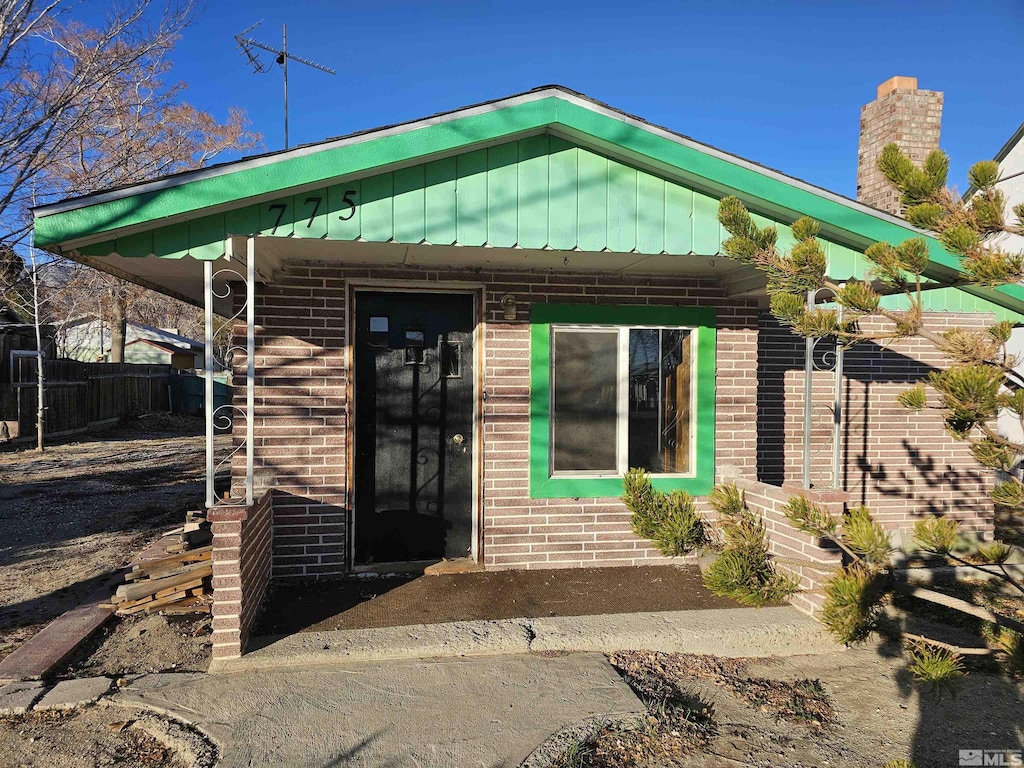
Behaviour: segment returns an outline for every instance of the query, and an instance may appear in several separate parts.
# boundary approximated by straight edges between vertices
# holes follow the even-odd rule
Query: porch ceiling
[[[257,280],[264,283],[273,282],[275,272],[290,262],[310,261],[341,265],[350,264],[504,270],[533,270],[563,272],[593,272],[660,275],[673,274],[719,280],[729,296],[765,298],[763,275],[753,268],[720,256],[680,255],[538,250],[533,249],[339,242],[326,240],[294,240],[279,238],[253,238]],[[203,262],[195,259],[168,260],[151,255],[144,257],[128,257],[113,254],[103,257],[83,257],[84,261],[100,269],[198,306],[203,306]],[[233,237],[231,255],[214,263],[216,293],[224,293],[225,284],[238,282],[245,271],[246,237]],[[230,299],[215,300],[215,312],[227,314]]]

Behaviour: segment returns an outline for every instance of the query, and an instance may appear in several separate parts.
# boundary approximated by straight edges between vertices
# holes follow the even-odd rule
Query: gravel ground
[[[0,658],[6,656],[55,617],[77,605],[160,534],[182,523],[185,512],[203,502],[204,462],[202,423],[199,419],[160,415],[143,419],[133,425],[55,445],[41,454],[33,450],[0,451],[0,529],[5,532],[0,544]]]

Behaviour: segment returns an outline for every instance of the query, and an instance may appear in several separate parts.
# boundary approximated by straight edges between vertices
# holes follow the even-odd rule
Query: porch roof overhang
[[[819,221],[834,278],[864,277],[865,265],[857,253],[871,243],[925,236],[931,257],[926,277],[949,286],[960,278],[959,261],[938,240],[901,219],[672,132],[556,85],[533,91],[412,121],[35,208],[35,244],[195,304],[202,296],[202,269],[194,262],[244,256],[238,237],[256,238],[257,276],[268,281],[283,259],[305,258],[389,263],[711,274],[723,279],[733,294],[764,297],[764,281],[755,272],[721,257],[722,232],[715,217],[719,197],[734,193],[764,221],[779,224],[781,246],[791,241],[787,226],[805,214]],[[965,286],[958,288],[998,307],[1024,315],[1024,287],[1013,285],[990,289]]]

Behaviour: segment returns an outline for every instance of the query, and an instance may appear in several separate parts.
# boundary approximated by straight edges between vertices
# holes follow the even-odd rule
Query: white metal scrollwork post
[[[815,370],[833,370],[835,375],[834,386],[834,399],[832,407],[832,430],[833,434],[832,447],[832,486],[837,489],[841,486],[842,405],[843,373],[843,346],[837,336],[834,350],[823,355],[825,365],[819,367],[814,358],[815,349],[823,338],[814,339],[808,336],[805,340],[805,371],[802,481],[803,488],[810,489],[812,411],[813,413],[813,374]],[[824,289],[813,289],[808,292],[807,301],[808,311],[814,311],[818,292]],[[842,323],[844,310],[843,305],[838,305],[838,322]],[[845,286],[845,282],[838,287]]]
[[[214,270],[213,261],[204,262],[205,370],[206,462],[206,507],[212,507],[219,503],[243,503],[243,498],[234,495],[233,482],[223,500],[217,498],[215,487],[216,474],[226,463],[230,470],[234,458],[244,445],[245,454],[244,504],[251,505],[254,500],[254,451],[255,351],[255,246],[253,238],[247,240],[245,275],[230,267]],[[241,408],[231,403],[217,407],[215,401],[214,372],[214,299],[229,299],[233,292],[231,282],[227,279],[221,292],[216,291],[215,281],[222,275],[235,277],[245,285],[245,302],[227,320],[228,325],[239,318],[244,310],[246,321],[246,340],[244,351],[246,356],[245,407]],[[217,462],[214,435],[218,429],[229,431],[238,415],[245,420],[246,427],[244,440],[232,448],[226,457]],[[225,365],[234,352],[242,352],[244,348],[233,344],[227,351]]]

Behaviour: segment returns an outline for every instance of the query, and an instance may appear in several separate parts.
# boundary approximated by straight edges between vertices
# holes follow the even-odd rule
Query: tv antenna
[[[247,36],[250,32],[262,23],[260,20],[235,36],[236,42],[253,67],[256,74],[262,74],[270,71],[271,65],[260,60],[258,51],[264,51],[275,55],[275,62],[283,67],[284,103],[284,148],[289,149],[288,92],[288,61],[292,60],[331,75],[336,75],[335,70],[288,52],[287,43],[287,25],[283,24],[282,39],[282,48],[278,49],[257,41]]]

